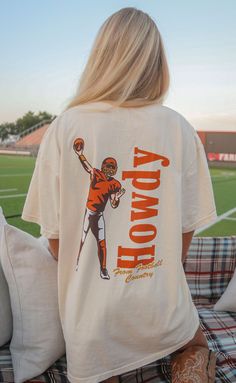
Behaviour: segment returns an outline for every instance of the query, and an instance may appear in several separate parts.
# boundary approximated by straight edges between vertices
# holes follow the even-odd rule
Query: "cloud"
[[[236,132],[236,113],[229,114],[225,113],[218,113],[220,114],[212,115],[206,115],[193,117],[189,119],[192,124],[196,130],[213,131],[232,131]]]

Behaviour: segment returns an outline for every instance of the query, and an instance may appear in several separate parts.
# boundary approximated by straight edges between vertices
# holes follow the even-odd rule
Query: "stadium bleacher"
[[[43,136],[47,129],[49,125],[50,124],[46,124],[29,134],[21,138],[15,143],[15,147],[18,148],[24,148],[34,146],[36,145],[39,146],[43,137]]]

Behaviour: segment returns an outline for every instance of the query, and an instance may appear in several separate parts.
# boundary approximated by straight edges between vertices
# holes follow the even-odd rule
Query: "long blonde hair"
[[[101,101],[110,103],[111,105],[121,107],[138,107],[155,103],[162,104],[169,87],[169,71],[161,35],[155,23],[148,14],[134,7],[127,7],[119,10],[106,19],[100,28],[97,35],[84,70],[81,75],[78,88],[75,95],[67,105],[66,109],[82,104]]]

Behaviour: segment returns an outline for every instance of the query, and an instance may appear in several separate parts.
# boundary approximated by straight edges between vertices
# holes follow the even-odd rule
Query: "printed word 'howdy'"
[[[130,170],[122,172],[122,180],[130,180],[133,187],[130,217],[130,221],[135,224],[129,229],[129,237],[132,242],[140,246],[134,247],[126,247],[118,246],[118,250],[117,267],[124,268],[133,268],[141,263],[144,265],[154,261],[155,257],[155,245],[150,243],[154,240],[157,235],[157,229],[156,225],[149,223],[145,223],[145,220],[157,216],[158,212],[159,199],[154,195],[152,196],[144,194],[144,191],[155,191],[160,187],[161,181],[161,170],[144,170],[143,166],[150,163],[158,161],[158,164],[164,167],[169,166],[170,162],[168,158],[156,153],[149,152],[135,147],[134,150],[133,168],[143,167],[141,170]]]

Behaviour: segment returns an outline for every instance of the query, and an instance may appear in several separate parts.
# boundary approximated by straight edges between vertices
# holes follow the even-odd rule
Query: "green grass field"
[[[3,209],[4,214],[7,218],[8,223],[32,234],[37,237],[40,235],[39,226],[36,224],[25,222],[19,217],[9,217],[21,214],[35,163],[35,158],[27,157],[0,155],[0,205]],[[212,179],[214,193],[217,209],[217,215],[219,216],[233,209],[235,209],[232,213],[207,229],[195,235],[200,236],[221,236],[236,235],[236,170],[231,168],[211,168],[210,171]]]

